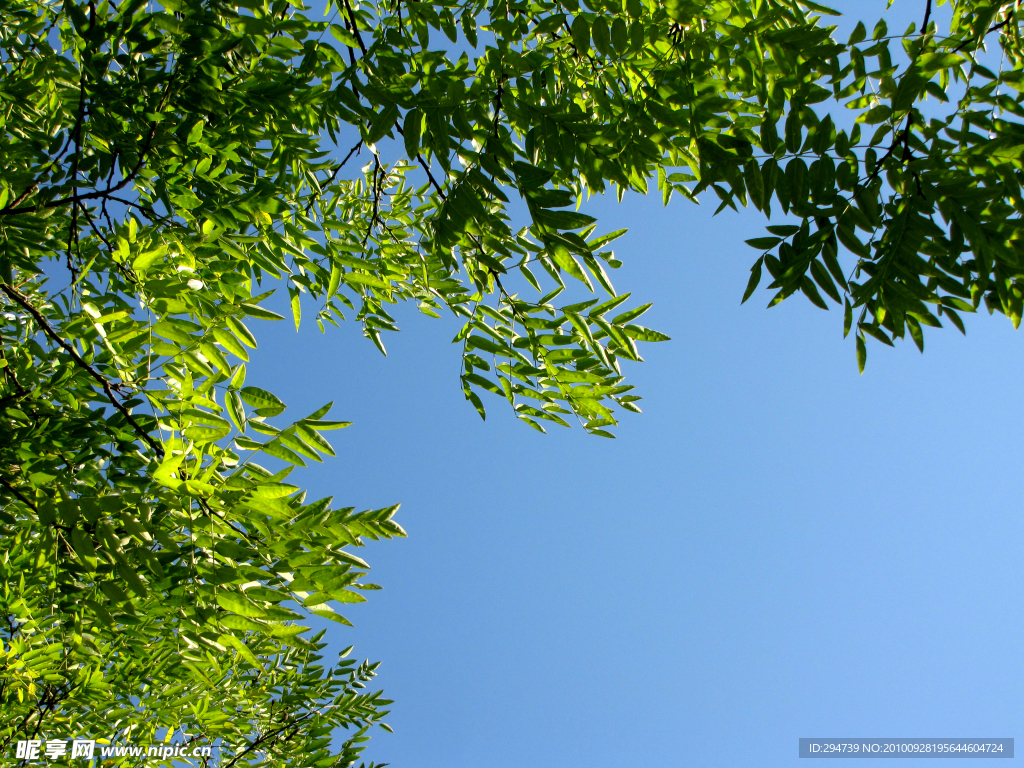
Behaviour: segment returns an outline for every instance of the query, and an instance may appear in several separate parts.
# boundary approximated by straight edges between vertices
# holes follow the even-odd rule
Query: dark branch
[[[1004,27],[1014,20],[1013,11],[1009,11],[1006,19],[1001,22],[990,27],[982,36],[983,37]],[[963,42],[953,50],[953,54],[958,52],[975,41],[973,37]]]
[[[131,183],[142,169],[148,153],[152,147],[152,142],[157,129],[157,124],[153,123],[147,136],[135,167],[114,186],[81,195],[74,194],[70,196],[39,205],[16,208],[8,207],[0,210],[0,215],[11,215],[34,212],[43,209],[57,208],[73,203],[77,204],[82,201],[108,197]]]
[[[330,176],[321,186],[321,190],[333,183],[337,175],[353,155],[357,153],[361,148],[363,143],[361,139],[354,147],[352,147],[346,156],[334,170]],[[314,195],[306,207],[305,212],[307,215],[320,195]]]
[[[131,183],[143,168],[157,131],[158,123],[155,121],[150,124],[150,128],[145,138],[136,164],[116,185],[82,195],[77,194],[77,190],[73,189],[71,196],[32,206],[15,207],[32,189],[28,190],[17,201],[0,210],[0,215],[13,215],[23,213],[30,213],[45,209],[62,207],[71,203],[77,204],[81,201],[108,197]],[[172,73],[155,111],[159,113],[162,111],[178,73],[176,70]],[[77,150],[75,162],[77,166]]]
[[[31,502],[14,486],[1,476],[0,477],[0,482],[9,492],[34,511],[38,511],[35,505]]]
[[[384,177],[378,182],[378,176],[383,177],[387,176],[381,169],[378,155],[374,154],[373,185],[373,208],[371,217],[363,244],[364,250],[373,231],[373,228],[379,219],[380,201],[383,186]]]
[[[75,349],[60,337],[43,316],[28,300],[24,295],[10,286],[3,284],[0,288],[13,300],[29,312],[47,335],[70,355],[77,365],[90,374],[102,387],[107,397],[112,404],[126,419],[132,426],[136,432],[161,458],[165,452],[138,423],[123,404],[116,397],[108,380],[80,356]]]
[[[351,6],[348,0],[344,0],[345,7],[347,12],[347,16],[350,24],[353,35],[355,36],[364,57],[367,55],[367,49],[363,41],[359,32],[356,19]]]
[[[25,192],[16,199],[10,204],[9,208],[15,208],[22,202],[31,194],[38,188],[38,182],[35,182],[26,189]]]
[[[145,216],[152,221],[156,221],[173,226],[177,225],[170,216],[162,216],[152,207],[111,195],[105,199],[115,202],[137,209]]]
[[[417,159],[418,161],[424,169],[430,182],[442,199],[446,199],[446,196],[443,191],[442,188],[434,178],[432,174],[429,166],[424,160],[421,155],[417,155]]]

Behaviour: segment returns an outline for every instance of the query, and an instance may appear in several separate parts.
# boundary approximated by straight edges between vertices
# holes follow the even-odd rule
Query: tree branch
[[[354,147],[352,147],[346,156],[334,170],[328,179],[322,184],[321,189],[333,183],[338,174],[347,163],[351,157],[361,149],[363,143],[361,139]],[[304,212],[308,214],[314,204],[321,195],[313,195]]]
[[[364,250],[379,217],[380,201],[384,179],[382,178],[378,184],[378,175],[382,176],[386,176],[381,169],[378,155],[374,154],[373,187],[373,209],[369,225],[363,243]]]
[[[108,380],[80,356],[74,348],[61,338],[43,316],[28,300],[25,296],[12,287],[4,284],[0,288],[13,300],[29,312],[46,334],[70,355],[77,365],[90,374],[102,387],[107,397],[112,404],[126,419],[132,426],[136,432],[160,457],[164,456],[164,451],[137,422],[127,409],[116,397]]]
[[[71,196],[32,206],[14,207],[28,195],[32,188],[28,190],[15,202],[0,210],[0,216],[35,212],[42,209],[57,208],[72,203],[78,204],[80,201],[107,197],[123,188],[133,181],[143,167],[148,153],[152,148],[152,144],[159,124],[154,120],[143,142],[136,165],[116,185],[82,195],[77,194],[77,190],[73,189]],[[178,73],[176,69],[171,76],[156,108],[156,112],[161,112]]]
[[[1013,11],[1009,11],[1006,19],[999,23],[992,26],[982,35],[982,39],[989,34],[1002,28],[1014,20]],[[965,40],[952,51],[953,53],[957,53],[964,48],[976,40],[972,37],[971,39]]]
[[[81,195],[74,194],[70,196],[39,205],[0,209],[0,215],[11,215],[34,212],[43,209],[62,207],[70,203],[78,204],[82,201],[106,197],[130,184],[141,170],[145,162],[146,156],[150,149],[157,129],[157,124],[153,123],[146,138],[137,163],[134,168],[115,185],[104,189]]]
[[[352,32],[356,39],[363,55],[365,57],[367,53],[367,49],[363,41],[359,32],[355,16],[348,0],[344,0],[346,10],[348,19],[351,25]]]
[[[430,182],[442,199],[442,200],[446,199],[446,195],[444,193],[442,188],[434,178],[432,174],[429,166],[424,160],[421,155],[417,154],[417,159],[425,171]]]
[[[312,717],[314,713],[311,712],[299,718],[293,723],[288,723],[273,731],[266,732],[257,737],[249,746],[238,754],[224,766],[230,768],[236,764],[240,759],[266,742],[291,729],[293,733],[288,738],[293,737],[298,731],[302,723]]]
[[[4,477],[0,476],[0,482],[9,492],[34,511],[38,511],[35,505],[26,498],[17,488],[7,481]]]

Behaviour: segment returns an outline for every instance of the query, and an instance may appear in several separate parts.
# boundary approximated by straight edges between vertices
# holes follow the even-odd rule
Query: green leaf
[[[397,105],[393,104],[388,104],[374,119],[367,131],[365,140],[367,144],[374,145],[393,129],[395,123],[399,116],[399,111]]]
[[[234,317],[228,316],[226,320],[227,325],[243,344],[253,349],[257,348],[257,342],[255,338],[246,326],[241,321]]]
[[[751,274],[746,288],[741,301],[741,304],[746,302],[756,289],[760,281],[762,272],[762,265],[765,257],[760,257],[751,269]]]
[[[299,490],[296,486],[280,483],[262,483],[253,490],[253,495],[267,499],[275,499],[285,497],[293,494]]]
[[[629,298],[631,294],[627,293],[612,298],[591,308],[587,315],[590,317],[600,317],[625,302]]]
[[[266,669],[248,647],[243,640],[231,634],[221,634],[216,640],[222,645],[235,648],[242,657],[252,665],[260,669],[265,670]]]
[[[598,16],[591,28],[591,32],[595,48],[603,55],[608,56],[611,52],[611,38],[610,29],[607,22],[603,16]]]
[[[265,415],[275,415],[284,411],[286,407],[285,403],[276,396],[266,390],[256,387],[248,386],[239,390],[240,397],[245,403],[258,410],[265,412]]]
[[[950,68],[958,65],[964,62],[963,58],[955,53],[947,52],[932,52],[923,54],[919,56],[916,62],[923,72],[928,73]]]
[[[132,267],[137,273],[144,273],[155,264],[163,259],[168,249],[166,245],[162,245],[141,253],[133,260]]]
[[[629,336],[639,341],[652,342],[666,341],[671,340],[669,336],[659,332],[639,326],[633,325],[628,325],[624,327]]]
[[[354,35],[342,26],[337,24],[331,24],[330,27],[331,34],[343,45],[349,48],[356,49],[358,48],[358,43]]]
[[[649,303],[631,310],[629,310],[613,318],[612,325],[622,325],[631,321],[643,315],[654,303]]]
[[[203,120],[200,119],[196,121],[192,128],[191,128],[187,138],[187,143],[190,145],[196,145],[201,139],[203,134],[204,126]]]
[[[843,303],[839,293],[829,273],[821,262],[816,260],[811,263],[811,275],[820,288],[826,292],[836,303]]]
[[[629,45],[628,29],[626,23],[620,18],[615,18],[612,24],[610,33],[611,35],[611,41],[617,53],[621,54],[625,53]]]
[[[332,608],[329,605],[323,604],[314,608],[310,608],[310,612],[316,615],[336,622],[348,626],[354,626],[346,618],[334,612]]]
[[[752,247],[761,250],[767,250],[772,248],[782,242],[782,238],[778,237],[762,237],[746,240],[745,242]]]
[[[230,432],[229,428],[214,426],[193,425],[186,427],[183,431],[183,435],[188,439],[198,443],[207,443],[214,442],[226,436]]]
[[[339,559],[356,566],[360,568],[369,569],[370,567],[364,560],[344,550],[338,550],[334,553]]]
[[[244,596],[233,592],[226,591],[222,589],[216,593],[216,602],[225,610],[237,615],[244,617],[262,618],[267,615],[266,611],[245,598]]]
[[[184,459],[184,453],[168,453],[163,459],[157,468],[152,472],[152,478],[157,482],[170,488],[175,489],[180,486],[180,480],[177,475],[179,469]]]
[[[301,456],[297,453],[284,445],[280,439],[274,439],[262,446],[262,450],[266,454],[285,461],[293,465],[304,467],[306,465]]]
[[[289,284],[288,289],[290,297],[290,303],[296,330],[297,332],[300,328],[301,314],[300,293],[298,289]]]
[[[357,286],[363,285],[375,288],[386,289],[390,288],[390,283],[380,278],[373,275],[360,272],[346,272],[343,276],[344,281]]]
[[[571,26],[571,34],[574,45],[581,55],[586,53],[590,47],[590,29],[588,24],[582,15],[577,15]]]
[[[249,357],[243,346],[235,336],[225,329],[215,328],[213,331],[214,338],[226,349],[237,357],[248,362]]]
[[[246,374],[246,366],[240,364],[236,369],[230,381],[230,386],[234,389],[239,389],[244,385]]]
[[[405,145],[407,156],[413,158],[419,154],[421,133],[423,117],[421,112],[418,108],[414,108],[407,113],[404,123],[403,137]]]
[[[96,562],[96,551],[92,540],[90,536],[79,528],[75,528],[71,534],[71,542],[76,554],[85,562],[95,568]]]
[[[226,409],[234,426],[241,432],[245,433],[246,419],[242,399],[237,391],[227,391],[225,397],[226,405]]]
[[[146,599],[149,595],[149,591],[139,575],[137,571],[119,562],[117,566],[117,571],[121,579],[125,581],[134,594],[141,599]]]
[[[353,422],[314,420],[303,420],[301,423],[309,428],[320,431],[338,429],[350,426]]]
[[[595,252],[617,239],[626,234],[629,231],[626,229],[620,229],[604,235],[588,241],[587,244],[591,251]]]
[[[130,598],[128,596],[120,587],[113,582],[106,581],[100,583],[100,587],[104,594],[114,603],[128,602]]]
[[[348,590],[337,590],[330,593],[330,598],[343,603],[355,603],[366,602],[366,598],[359,593]]]
[[[240,305],[247,315],[260,319],[273,320],[282,320],[285,318],[281,315],[253,304],[243,302]]]

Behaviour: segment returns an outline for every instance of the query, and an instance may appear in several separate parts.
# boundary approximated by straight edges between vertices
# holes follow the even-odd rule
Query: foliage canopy
[[[389,702],[364,690],[376,664],[321,663],[322,640],[298,623],[311,614],[346,624],[338,605],[363,600],[367,563],[345,548],[404,534],[391,507],[362,513],[314,500],[286,481],[291,470],[335,453],[323,433],[348,424],[326,419],[330,405],[288,423],[279,397],[247,382],[245,364],[257,344],[254,321],[284,319],[262,305],[277,284],[286,285],[295,326],[311,314],[321,329],[351,314],[383,352],[383,332],[397,330],[388,306],[413,300],[427,316],[448,310],[463,318],[461,387],[482,416],[486,391],[506,399],[517,417],[538,429],[576,419],[591,433],[610,437],[618,409],[639,411],[620,363],[641,360],[637,344],[667,338],[635,322],[646,311],[612,286],[613,239],[579,208],[591,193],[659,190],[664,201],[714,191],[722,208],[746,205],[786,216],[749,244],[760,250],[744,301],[769,272],[775,304],[800,291],[817,306],[841,305],[863,369],[869,336],[888,344],[908,334],[923,349],[923,330],[985,305],[1019,323],[1024,309],[1020,180],[1024,145],[1020,30],[1014,3],[952,0],[941,30],[925,0],[921,23],[894,37],[883,20],[840,41],[824,7],[808,0],[434,0],[329,1],[322,21],[288,0],[0,1],[0,295],[0,532],[6,543],[0,569],[0,749],[26,737],[94,735],[138,743],[180,734],[229,746],[219,764],[352,765]],[[572,281],[594,298],[566,303],[558,298]],[[339,748],[330,744],[338,726],[353,730]],[[998,39],[999,64],[984,46]]]

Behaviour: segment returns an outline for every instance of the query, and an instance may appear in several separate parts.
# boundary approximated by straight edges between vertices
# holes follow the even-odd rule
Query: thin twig
[[[352,147],[346,156],[334,170],[330,176],[321,186],[321,190],[333,183],[337,175],[353,155],[361,149],[363,143],[361,139],[354,147]],[[322,195],[313,195],[304,212],[308,214],[315,202]]]
[[[174,226],[180,226],[169,216],[162,216],[156,212],[156,210],[150,206],[131,201],[111,195],[108,195],[105,199],[138,209],[142,214],[152,221],[156,221]]]
[[[380,201],[383,183],[386,179],[386,175],[381,169],[378,155],[374,154],[373,185],[373,208],[371,218],[363,243],[364,250],[375,226],[379,217]],[[378,175],[385,177],[378,184]]]
[[[499,136],[500,115],[502,107],[503,85],[506,78],[503,72],[499,72],[499,77],[495,101],[493,124],[494,139],[498,140]]]
[[[442,188],[434,178],[428,165],[424,160],[421,155],[417,154],[417,159],[425,171],[430,182],[443,200],[447,198],[443,191]]]
[[[107,239],[97,227],[93,218],[88,212],[87,208],[83,206],[81,210],[94,234],[105,244],[110,254],[113,256],[115,249]]]

